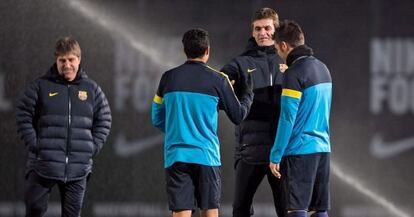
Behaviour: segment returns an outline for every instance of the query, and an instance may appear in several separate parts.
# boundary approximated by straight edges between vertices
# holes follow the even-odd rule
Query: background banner
[[[71,35],[80,42],[82,50],[82,64],[89,76],[99,83],[109,99],[113,116],[113,124],[111,134],[101,153],[95,160],[93,174],[89,182],[82,216],[109,217],[135,216],[150,217],[163,217],[169,215],[164,184],[162,133],[151,126],[150,110],[152,100],[162,73],[172,67],[182,64],[185,60],[181,43],[182,33],[191,28],[200,27],[210,31],[212,51],[209,65],[218,69],[243,51],[251,32],[250,19],[253,12],[264,6],[274,8],[282,19],[294,19],[303,27],[307,44],[314,49],[316,57],[322,60],[332,72],[334,90],[331,118],[332,156],[331,182],[332,202],[331,216],[342,217],[414,217],[414,172],[414,25],[413,18],[414,2],[410,0],[388,1],[384,0],[312,1],[299,0],[285,1],[240,1],[234,0],[188,1],[136,0],[114,1],[82,0],[1,0],[0,5],[0,143],[0,217],[15,217],[24,215],[23,195],[24,167],[27,153],[22,142],[17,136],[14,114],[15,101],[27,83],[44,74],[54,61],[54,42],[61,36]],[[225,115],[221,114],[219,132],[221,145],[223,184],[221,216],[230,217],[232,213],[234,128]],[[254,199],[255,217],[276,217],[269,188],[265,180]],[[59,196],[56,188],[52,193],[47,216],[60,216]]]

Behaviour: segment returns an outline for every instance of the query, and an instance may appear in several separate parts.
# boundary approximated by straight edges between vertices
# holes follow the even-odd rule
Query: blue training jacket
[[[246,117],[252,102],[253,94],[251,91],[243,95],[239,101],[235,95],[229,80],[225,74],[214,70],[202,62],[194,61],[188,61],[182,65],[168,71],[163,74],[156,94],[152,106],[152,121],[153,125],[165,133],[164,146],[164,167],[166,168],[177,162],[192,163],[210,166],[221,166],[220,157],[219,142],[217,134],[218,110],[223,109],[233,123],[238,124]]]
[[[296,48],[290,53],[287,59],[288,68],[285,73],[282,87],[281,104],[281,112],[275,141],[270,154],[270,161],[274,163],[280,163],[282,156],[310,154],[324,152],[330,152],[329,120],[332,94],[332,82],[330,73],[326,66],[320,61],[312,56],[312,50],[304,45]]]

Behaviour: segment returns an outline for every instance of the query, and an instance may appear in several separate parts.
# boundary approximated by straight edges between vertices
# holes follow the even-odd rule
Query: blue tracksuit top
[[[176,162],[192,163],[210,166],[221,166],[220,157],[219,142],[217,134],[218,115],[219,109],[223,109],[233,123],[238,124],[246,117],[251,104],[253,95],[248,94],[238,100],[234,93],[228,77],[224,74],[214,70],[202,62],[194,61],[187,61],[187,62],[175,68],[168,71],[163,74],[156,94],[152,106],[152,121],[153,125],[165,133],[164,144],[164,168],[170,167]]]
[[[326,66],[320,61],[311,55],[300,55],[301,51],[306,51],[307,47],[303,46],[291,52],[295,54],[288,54],[292,57],[296,54],[294,58],[288,58],[288,68],[285,72],[282,88],[281,103],[281,112],[276,137],[270,155],[270,161],[274,163],[280,163],[282,156],[310,154],[324,152],[330,152],[329,120],[332,94],[332,82],[330,73]]]

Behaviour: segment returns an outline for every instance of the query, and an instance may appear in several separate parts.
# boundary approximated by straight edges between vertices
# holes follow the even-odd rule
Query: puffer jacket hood
[[[241,55],[242,56],[253,56],[251,57],[258,56],[262,56],[268,54],[276,54],[276,51],[274,46],[258,46],[253,36],[248,40],[245,50]]]
[[[86,79],[88,78],[87,74],[85,70],[83,70],[82,65],[80,65],[78,71],[74,80],[72,81],[67,81],[64,77],[59,74],[56,63],[55,62],[45,74],[43,77],[43,78],[48,79],[52,81],[54,81],[58,83],[70,84],[74,83],[73,84],[79,83],[82,79]]]

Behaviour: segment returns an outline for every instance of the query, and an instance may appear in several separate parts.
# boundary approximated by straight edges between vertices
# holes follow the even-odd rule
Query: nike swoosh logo
[[[374,135],[371,141],[370,148],[372,155],[376,157],[381,159],[388,158],[392,157],[408,150],[414,148],[414,137],[412,137],[395,141],[391,142],[384,142],[381,135],[376,134],[378,135]]]
[[[247,72],[250,73],[256,70],[256,68],[250,69],[248,67]]]
[[[49,92],[49,97],[52,97],[58,95],[58,92]]]
[[[164,138],[163,134],[160,134],[144,138],[131,141],[127,141],[125,135],[123,134],[118,134],[115,139],[114,146],[114,150],[116,154],[122,157],[127,157],[133,155],[138,154],[150,148],[163,144],[163,138]]]

